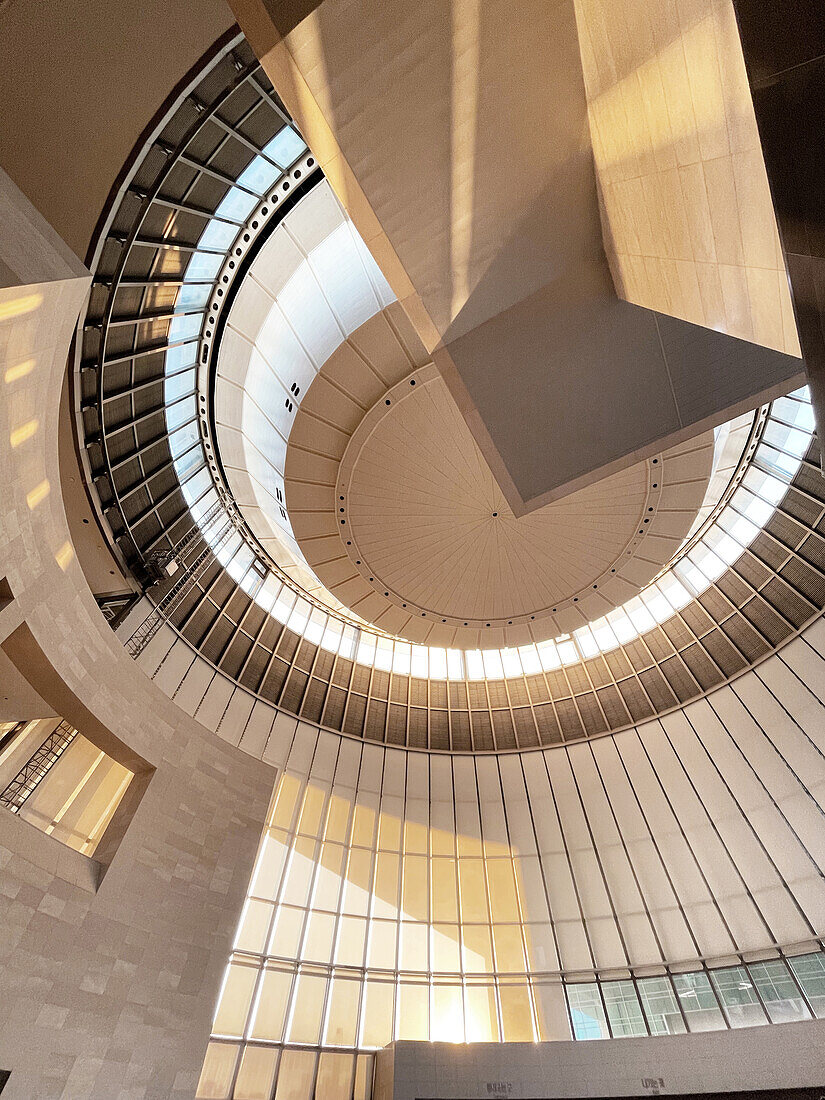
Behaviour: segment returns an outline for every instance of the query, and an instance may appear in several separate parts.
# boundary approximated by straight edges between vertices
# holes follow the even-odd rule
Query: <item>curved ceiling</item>
[[[651,584],[626,583],[621,605],[610,611],[606,585],[559,612],[556,639],[506,648],[502,630],[478,631],[477,650],[415,645],[391,636],[391,616],[406,614],[372,590],[383,632],[326,607],[276,564],[240,514],[217,461],[209,379],[226,311],[257,246],[319,178],[314,159],[294,134],[284,133],[284,114],[252,57],[239,69],[236,42],[196,79],[198,110],[190,99],[168,105],[156,132],[136,154],[122,192],[107,213],[95,255],[93,293],[79,332],[76,382],[80,434],[86,445],[91,485],[117,545],[144,585],[172,560],[187,572],[148,590],[161,615],[222,674],[283,709],[355,736],[457,751],[525,747],[612,730],[677,705],[760,659],[822,607],[822,489],[809,395],[802,390],[716,433],[711,481],[687,539]],[[296,529],[331,494],[350,439],[378,402],[428,367],[428,358],[399,304],[393,302],[348,334],[299,396],[289,437],[287,482],[313,487],[303,514],[291,501],[290,518]],[[255,134],[225,130],[229,115],[253,93],[258,107]],[[353,573],[337,529],[314,540]],[[296,159],[287,170],[279,167],[285,140]]]
[[[232,304],[219,346],[214,385],[216,443],[231,492],[249,527],[276,563],[304,589],[336,611],[344,606],[322,586],[311,572],[295,539],[285,505],[283,476],[287,442],[300,401],[324,363],[363,323],[395,299],[384,278],[326,181],[320,182],[290,210],[257,252]]]
[[[565,613],[601,615],[640,590],[676,552],[700,509],[710,477],[714,447],[713,432],[639,464],[525,516],[515,517],[438,371],[432,364],[419,368],[380,394],[353,430],[352,406],[339,411],[339,362],[333,357],[307,393],[287,451],[286,502],[297,540],[309,565],[331,592],[357,614],[388,631],[417,642],[471,648],[480,645],[514,645],[543,640],[566,630]],[[305,474],[309,445],[328,462],[310,479]],[[321,421],[336,432],[317,432]]]

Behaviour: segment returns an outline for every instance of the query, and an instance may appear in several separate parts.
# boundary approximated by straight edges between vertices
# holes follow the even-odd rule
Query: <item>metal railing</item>
[[[14,812],[18,812],[52,767],[77,735],[78,731],[63,720],[48,737],[15,777],[0,794],[0,804]]]

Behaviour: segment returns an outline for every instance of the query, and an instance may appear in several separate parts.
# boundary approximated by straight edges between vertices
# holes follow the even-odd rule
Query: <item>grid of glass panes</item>
[[[814,431],[813,414],[807,387],[774,401],[760,442],[736,491],[700,540],[640,594],[603,617],[556,639],[508,649],[460,650],[419,645],[377,635],[366,629],[348,624],[316,607],[270,573],[262,585],[259,572],[253,568],[254,554],[238,533],[221,545],[216,554],[229,575],[267,614],[323,649],[368,667],[433,680],[480,680],[528,676],[569,666],[625,645],[670,618],[704,592],[738,560],[772,516],[799,468]],[[194,465],[184,474],[178,470],[195,519],[202,519],[217,500],[214,489],[207,488],[208,469]],[[208,526],[207,539],[216,542],[224,528],[220,517]],[[194,394],[189,412],[194,416]],[[175,432],[173,454],[178,446]]]
[[[545,891],[545,871],[528,838],[543,805],[538,787],[520,808],[512,782],[496,758],[431,758],[347,743],[334,754],[318,748],[319,742],[295,741],[277,785],[214,1020],[212,1044],[199,1097],[245,1099],[277,1097],[310,1100],[303,1084],[286,1093],[280,1088],[277,1065],[290,1065],[295,1080],[315,1089],[316,1075],[343,1082],[323,1095],[347,1098],[370,1077],[359,1058],[395,1039],[471,1041],[532,1041],[561,1037],[557,1013],[564,1012],[559,957]],[[825,1009],[825,973],[814,955],[751,964],[670,975],[565,984],[570,1027],[576,1039],[676,1034],[779,1020],[807,1019]],[[510,791],[505,815],[501,783]]]
[[[553,936],[545,898],[542,913],[531,900],[542,873],[510,852],[505,826],[480,809],[476,789],[468,801],[441,800],[409,784],[396,795],[383,782],[380,796],[286,773],[278,783],[213,1023],[213,1041],[198,1096],[259,1096],[248,1080],[252,1058],[274,1074],[278,1051],[305,1048],[347,1055],[349,1070],[341,1092],[324,1091],[329,1098],[351,1096],[359,1055],[399,1039],[456,1041],[532,1041],[552,1037],[547,1015],[562,1006]],[[324,1055],[311,1064],[321,1073]],[[271,1053],[248,1053],[261,1046]],[[306,1096],[300,1088],[289,1098]]]
[[[825,952],[819,951],[791,957],[685,973],[625,980],[567,983],[565,989],[573,1038],[581,1040],[646,1035],[675,1034],[806,1020],[825,1017]]]

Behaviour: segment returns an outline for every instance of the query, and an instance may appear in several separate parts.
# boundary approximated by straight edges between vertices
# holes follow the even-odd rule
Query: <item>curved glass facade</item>
[[[534,752],[480,756],[416,753],[372,745],[283,720],[268,758],[279,767],[279,777],[215,1016],[199,1097],[270,1097],[279,1064],[290,1074],[273,1095],[348,1097],[365,1094],[370,1073],[363,1056],[397,1039],[479,1042],[535,1041],[671,1034],[807,1019],[825,1014],[821,932],[825,918],[823,783],[810,783],[825,749],[822,731],[805,717],[823,711],[823,659],[815,653],[823,630],[820,623],[755,671],[676,713],[600,740]]]

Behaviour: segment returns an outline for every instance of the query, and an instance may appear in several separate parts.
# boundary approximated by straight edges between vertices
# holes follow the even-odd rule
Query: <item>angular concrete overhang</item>
[[[432,355],[515,514],[520,516],[804,383],[767,185],[730,3],[716,4],[705,18],[681,20],[670,0],[655,0],[640,14],[623,3],[605,6],[586,0],[530,0],[515,7],[500,0],[435,0],[411,6],[399,0],[278,4],[270,0],[232,0],[239,21],[341,200]],[[736,170],[752,187],[736,187]],[[660,118],[666,91],[668,118]]]

